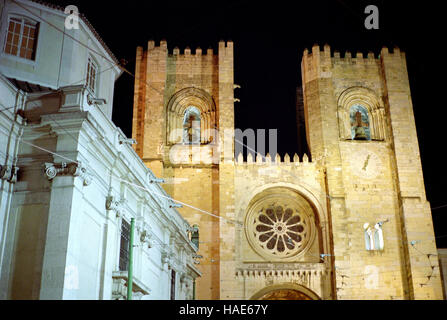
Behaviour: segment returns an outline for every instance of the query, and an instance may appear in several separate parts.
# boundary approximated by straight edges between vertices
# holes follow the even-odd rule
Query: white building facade
[[[160,186],[160,182],[144,164],[131,147],[132,142],[111,121],[114,82],[122,72],[116,59],[85,18],[79,18],[79,29],[65,29],[65,10],[38,1],[18,0],[0,0],[0,264],[0,299],[126,299],[129,242],[131,218],[135,219],[133,266],[133,299],[193,299],[195,278],[201,275],[196,266],[197,248],[191,241],[192,228],[175,209],[174,202]]]

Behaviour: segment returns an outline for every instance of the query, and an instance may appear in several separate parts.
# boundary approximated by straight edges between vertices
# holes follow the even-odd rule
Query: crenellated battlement
[[[359,51],[354,54],[349,51],[345,51],[342,55],[337,49],[332,51],[328,43],[321,47],[319,44],[315,44],[310,51],[306,48],[303,53],[303,61],[307,61],[309,62],[317,58],[320,60],[326,60],[330,59],[332,64],[370,65],[375,64],[380,61],[381,57],[404,57],[404,53],[400,51],[399,47],[395,47],[391,50],[387,47],[383,47],[378,55],[377,55],[370,51],[365,54],[365,53]]]
[[[254,157],[251,153],[248,153],[246,162],[241,152],[235,159],[235,165],[249,165],[272,166],[276,165],[293,166],[300,166],[310,164],[314,164],[313,162],[309,161],[309,157],[305,153],[301,159],[295,152],[294,157],[291,158],[289,154],[286,153],[283,158],[277,153],[275,157],[271,157],[269,153],[265,156],[258,154]]]
[[[213,56],[215,51],[211,48],[209,48],[205,51],[203,50],[199,47],[196,48],[194,52],[193,53],[189,46],[188,46],[182,50],[178,47],[176,47],[171,51],[173,52],[168,51],[169,56],[170,55],[179,56]]]
[[[162,40],[157,43],[153,40],[148,40],[147,50],[149,51],[156,50],[160,50],[165,51],[168,55],[173,56],[212,56],[217,55],[220,51],[224,52],[226,48],[227,49],[233,49],[233,41],[225,41],[221,40],[219,43],[219,48],[217,53],[213,48],[209,47],[208,49],[204,50],[200,47],[195,48],[193,52],[189,46],[187,46],[183,49],[181,49],[177,46],[170,50],[168,48],[166,40]],[[144,50],[142,46],[137,47],[137,53],[143,54]]]

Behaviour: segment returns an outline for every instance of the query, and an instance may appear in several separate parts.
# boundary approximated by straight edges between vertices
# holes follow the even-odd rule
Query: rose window
[[[254,252],[267,261],[301,261],[306,257],[306,253],[310,250],[314,250],[316,246],[315,240],[317,233],[315,214],[314,207],[303,196],[288,188],[275,188],[267,189],[254,197],[250,203],[245,218],[245,233],[248,244]],[[247,254],[247,261],[258,259],[248,251]]]
[[[260,246],[269,253],[278,256],[284,257],[292,255],[300,251],[307,241],[308,235],[308,222],[305,215],[300,215],[298,211],[294,209],[278,205],[277,206],[273,206],[260,211],[258,216],[255,218],[254,235]]]

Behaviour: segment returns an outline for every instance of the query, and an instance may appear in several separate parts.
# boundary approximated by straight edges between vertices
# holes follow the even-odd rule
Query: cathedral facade
[[[133,148],[155,175],[165,178],[164,190],[175,199],[189,204],[178,210],[188,222],[199,230],[195,235],[199,248],[201,278],[196,281],[196,298],[201,299],[442,299],[442,288],[430,207],[426,197],[411,98],[405,54],[397,48],[391,51],[384,47],[378,57],[371,53],[367,55],[332,52],[328,45],[303,51],[301,67],[305,132],[310,154],[301,156],[258,153],[246,159],[235,153],[235,143],[241,143],[234,135],[234,109],[233,42],[220,41],[217,53],[212,50],[168,50],[166,41],[149,41],[147,48],[137,47],[137,55],[132,137],[138,142]]]

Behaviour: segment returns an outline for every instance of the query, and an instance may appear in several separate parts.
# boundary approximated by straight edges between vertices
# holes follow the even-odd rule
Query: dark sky
[[[315,42],[321,45],[327,43],[342,53],[346,50],[379,53],[382,46],[392,47],[396,45],[406,52],[415,115],[428,200],[433,208],[447,204],[446,188],[447,184],[444,154],[445,142],[444,130],[447,111],[441,95],[444,91],[441,75],[446,74],[444,41],[445,43],[445,18],[437,2],[395,1],[330,0],[294,1],[186,1],[95,1],[55,0],[50,2],[65,6],[73,3],[90,21],[118,59],[125,58],[128,62],[127,69],[134,73],[136,46],[146,46],[149,39],[157,40],[166,39],[170,50],[176,46],[183,49],[188,45],[193,51],[198,45],[205,51],[209,46],[217,50],[218,40],[233,40],[235,47],[235,82],[243,88],[235,90],[235,96],[242,101],[235,104],[236,127],[259,129],[278,128],[278,150],[282,155],[286,152],[292,154],[298,151],[295,117],[295,88],[301,85],[300,62],[304,48],[310,48]],[[130,138],[133,103],[133,92],[134,78],[124,73],[116,83],[113,120]],[[438,247],[447,247],[447,207],[433,210],[433,215]],[[364,26],[365,8],[370,3],[379,7],[379,30],[367,30]]]

